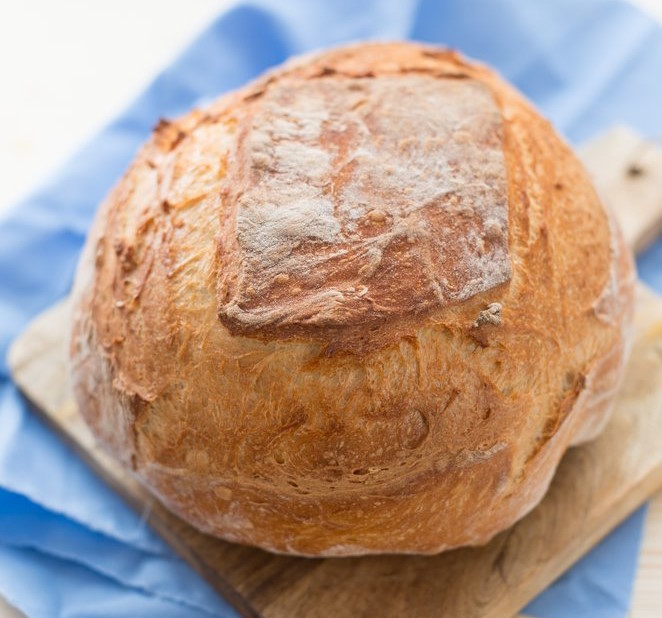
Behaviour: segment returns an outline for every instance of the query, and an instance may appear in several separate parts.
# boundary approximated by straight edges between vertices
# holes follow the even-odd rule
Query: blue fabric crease
[[[70,561],[60,559],[32,549],[21,549],[0,544],[0,584],[4,585],[3,593],[9,602],[20,608],[31,618],[106,618],[147,617],[152,616],[160,618],[209,618],[209,613],[178,603],[170,602],[153,595],[120,585],[110,579]],[[223,618],[236,615],[225,610],[214,615]],[[76,585],[66,585],[73,581]]]
[[[0,543],[17,548],[33,549],[57,558],[75,563],[96,572],[117,584],[195,609],[214,616],[224,609],[224,605],[210,588],[200,585],[198,577],[187,564],[169,552],[153,553],[130,546],[120,541],[102,535],[55,513],[49,512],[20,495],[0,490]],[[107,557],[104,561],[97,560],[100,553]]]

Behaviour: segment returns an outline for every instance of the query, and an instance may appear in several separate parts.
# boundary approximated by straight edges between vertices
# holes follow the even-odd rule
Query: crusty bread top
[[[489,88],[472,78],[426,69],[426,58],[398,73],[376,67],[368,77],[369,55],[358,57],[349,70],[330,60],[319,73],[300,75],[295,71],[248,94],[250,111],[237,124],[237,147],[230,157],[223,187],[224,213],[219,252],[220,318],[231,331],[252,334],[268,328],[272,334],[328,326],[383,321],[388,317],[416,314],[466,299],[510,279],[506,170],[502,142],[502,117]]]
[[[215,288],[218,318],[229,333],[267,340],[294,338],[319,342],[328,349],[364,354],[397,341],[418,329],[424,320],[441,314],[468,327],[500,321],[499,305],[515,308],[521,285],[542,285],[563,280],[577,288],[576,267],[559,255],[576,253],[574,240],[550,229],[572,224],[584,240],[583,259],[586,274],[572,299],[573,304],[591,303],[608,285],[611,237],[606,218],[581,168],[550,127],[516,91],[485,67],[471,63],[453,51],[404,43],[375,43],[347,47],[298,58],[208,106],[175,121],[162,121],[111,201],[144,195],[145,219],[153,222],[190,209],[216,212],[210,230],[216,248],[205,286]],[[125,273],[153,275],[152,261],[144,262],[141,246],[157,260],[173,260],[162,251],[184,232],[173,231],[156,244],[147,239],[157,231],[130,217],[122,224],[113,216],[106,233],[119,226],[114,248]],[[531,295],[518,310],[530,320]],[[552,308],[539,307],[539,319]],[[575,214],[559,206],[572,203]],[[516,265],[526,265],[517,276]]]
[[[343,555],[388,551],[433,552],[452,546],[482,542],[517,519],[539,500],[564,449],[599,432],[622,374],[632,316],[632,260],[578,159],[526,100],[489,70],[450,52],[414,44],[362,44],[301,59],[172,122],[162,122],[100,210],[80,263],[74,294],[72,380],[79,406],[98,439],[183,517],[211,533],[274,550],[309,555]]]

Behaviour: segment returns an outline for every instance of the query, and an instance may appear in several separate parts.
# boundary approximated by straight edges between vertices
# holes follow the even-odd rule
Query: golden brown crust
[[[209,533],[276,551],[312,555],[345,555],[381,552],[436,552],[453,546],[482,543],[526,513],[543,495],[560,458],[569,445],[593,437],[607,419],[611,394],[620,382],[632,316],[634,276],[631,259],[576,157],[521,96],[487,69],[467,62],[454,53],[414,44],[363,44],[298,60],[180,120],[162,123],[101,209],[82,258],[76,285],[72,355],[75,392],[82,411],[98,438],[178,514]],[[389,176],[386,158],[398,163]]]
[[[393,318],[423,314],[459,302],[509,280],[507,180],[502,141],[502,116],[489,89],[477,80],[421,72],[357,77],[336,71],[334,58],[325,58],[325,73],[304,78],[286,73],[249,96],[237,128],[237,140],[223,183],[223,220],[218,256],[220,319],[231,332],[258,336],[310,335],[317,339],[337,338],[347,323],[358,329]],[[358,57],[356,64],[361,74],[366,73],[369,59]]]

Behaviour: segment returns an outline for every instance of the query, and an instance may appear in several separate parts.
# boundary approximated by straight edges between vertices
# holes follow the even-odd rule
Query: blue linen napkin
[[[0,489],[0,543],[17,548],[37,550],[64,561],[77,563],[81,567],[95,572],[117,585],[153,594],[163,599],[212,616],[223,612],[225,605],[214,591],[206,586],[200,586],[198,576],[184,563],[170,552],[148,552],[103,535],[62,516],[48,511],[23,496]],[[99,553],[104,555],[104,561],[98,561]],[[161,576],[165,571],[169,576],[167,580]],[[171,587],[172,580],[178,582],[177,586]]]
[[[222,15],[121,115],[68,162],[43,188],[17,206],[0,224],[0,592],[31,616],[234,616],[234,612],[208,589],[133,513],[30,413],[10,381],[4,359],[9,344],[32,316],[68,292],[77,256],[97,205],[122,172],[159,117],[179,115],[197,101],[231,89],[292,54],[352,40],[410,38],[452,46],[477,59],[489,62],[526,93],[572,142],[577,143],[616,123],[628,123],[649,137],[662,134],[662,30],[624,2],[605,0],[559,0],[555,2],[503,0],[371,0],[365,1],[255,0],[238,3]],[[526,609],[539,618],[626,615],[643,521],[643,510],[634,515]],[[641,275],[662,290],[662,244],[658,244],[640,260]]]

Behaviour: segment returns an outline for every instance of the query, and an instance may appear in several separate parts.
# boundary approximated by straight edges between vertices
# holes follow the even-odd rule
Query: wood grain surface
[[[389,556],[337,559],[306,559],[275,556],[256,549],[230,544],[201,534],[167,511],[134,479],[99,449],[77,412],[67,382],[65,343],[69,311],[66,301],[38,317],[12,347],[9,361],[15,381],[45,420],[115,489],[142,513],[148,513],[151,525],[245,616],[285,617],[414,616],[512,616],[632,511],[662,484],[662,301],[640,285],[635,345],[612,421],[598,440],[570,451],[563,460],[545,500],[525,518],[482,548],[456,550],[433,557]],[[601,139],[586,150],[587,163],[627,231],[631,245],[640,247],[659,223],[660,208],[651,206],[662,190],[659,179],[647,169],[656,165],[659,153],[622,129]]]

